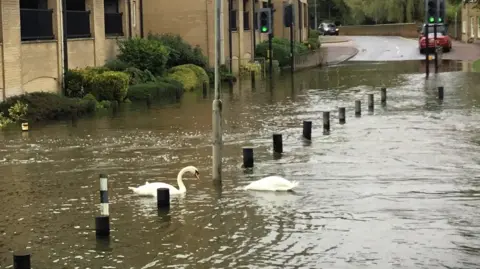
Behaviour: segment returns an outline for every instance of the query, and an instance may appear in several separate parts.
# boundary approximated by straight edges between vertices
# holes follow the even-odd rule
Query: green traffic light
[[[438,22],[442,22],[442,18],[438,18]]]
[[[434,17],[429,17],[429,22],[432,23],[434,22]]]
[[[268,30],[269,29],[265,26],[262,26],[261,31],[263,32],[267,32]]]

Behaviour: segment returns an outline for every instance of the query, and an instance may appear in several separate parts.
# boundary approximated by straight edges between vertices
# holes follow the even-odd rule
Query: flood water
[[[458,71],[444,72],[434,75],[426,82],[419,62],[351,64],[297,73],[293,82],[287,74],[278,79],[272,90],[263,83],[252,91],[248,81],[222,90],[224,106],[224,168],[222,188],[214,187],[211,178],[211,94],[206,100],[198,93],[187,93],[179,104],[127,109],[116,115],[79,121],[76,127],[67,122],[34,127],[27,134],[14,130],[0,132],[0,201],[2,205],[0,228],[0,268],[12,268],[12,251],[26,248],[31,251],[33,268],[262,268],[477,268],[480,261],[480,90],[480,78],[477,74]],[[159,216],[154,199],[134,196],[126,187],[142,185],[146,180],[167,182],[176,185],[177,172],[186,165],[195,165],[200,171],[201,180],[186,176],[186,197],[173,199],[170,211]],[[99,173],[108,173],[112,235],[109,243],[95,241],[94,218],[99,212]],[[300,185],[294,193],[248,192],[238,189],[253,180],[273,174],[300,181]],[[256,167],[251,171],[241,169],[242,146],[254,146]],[[272,157],[271,136],[275,131],[283,134],[285,152],[280,160]],[[303,120],[313,120],[312,143],[307,145],[300,138]],[[332,111],[331,134],[322,135],[322,111]],[[388,104],[383,109],[379,102],[379,86],[388,86]],[[345,125],[336,124],[338,106],[347,107],[347,121]],[[375,93],[376,107],[373,115],[367,114],[367,93]],[[363,116],[355,119],[353,112],[355,98],[363,101]],[[437,101],[435,86],[445,86],[444,103]],[[461,65],[453,64],[453,71]]]

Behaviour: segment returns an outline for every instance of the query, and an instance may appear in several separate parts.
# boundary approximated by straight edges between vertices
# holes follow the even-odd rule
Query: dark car
[[[321,23],[319,27],[318,28],[319,33],[322,35],[339,35],[339,30],[335,24],[331,23]]]

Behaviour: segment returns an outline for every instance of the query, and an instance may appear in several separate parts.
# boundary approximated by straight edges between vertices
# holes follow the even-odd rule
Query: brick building
[[[174,1],[158,0],[0,0],[0,69],[2,73],[0,77],[0,101],[11,96],[34,91],[61,92],[65,63],[71,68],[103,65],[106,60],[114,58],[117,52],[117,39],[133,36],[140,37],[145,36],[149,33],[177,33],[193,45],[199,45],[209,58],[211,65],[214,61],[214,0],[178,0]],[[257,9],[267,4],[261,0],[223,0],[223,62],[228,62],[231,53],[233,60],[251,58],[253,39],[252,26],[254,18],[252,14],[253,4]],[[306,0],[288,0],[296,6],[296,19],[295,36],[297,40],[305,40],[307,36],[307,7]],[[282,26],[284,0],[271,0],[277,10],[274,17],[274,36],[289,37],[289,29]],[[255,31],[256,43],[266,40],[267,36]],[[65,4],[66,27],[63,27],[63,8]],[[231,26],[231,52],[228,27],[229,21]]]
[[[475,42],[480,39],[480,2],[477,0],[464,0],[462,7],[462,31],[461,40],[465,42],[471,41]]]

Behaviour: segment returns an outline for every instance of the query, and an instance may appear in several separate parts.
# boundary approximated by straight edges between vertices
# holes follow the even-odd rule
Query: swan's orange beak
[[[199,180],[200,179],[199,174],[197,171],[195,174],[195,177]]]

